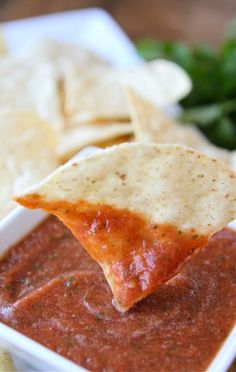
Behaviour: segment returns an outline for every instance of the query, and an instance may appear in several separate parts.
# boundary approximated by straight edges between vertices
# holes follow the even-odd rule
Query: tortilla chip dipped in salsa
[[[210,236],[224,227],[236,217],[236,174],[220,161],[191,149],[177,145],[164,145],[133,143],[126,143],[109,148],[98,153],[78,160],[72,160],[59,168],[38,185],[13,197],[21,204],[29,208],[41,208],[59,217],[83,245],[88,252],[101,266],[113,293],[116,306],[120,311],[126,311],[139,300],[154,292],[179,271],[181,267],[196,250],[206,245]]]

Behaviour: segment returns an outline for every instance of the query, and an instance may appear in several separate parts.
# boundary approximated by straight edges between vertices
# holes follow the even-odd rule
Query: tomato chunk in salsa
[[[112,304],[112,295],[109,287],[99,266],[86,252],[65,226],[54,217],[50,217],[25,238],[9,250],[0,262],[0,320],[10,326],[88,369],[94,371],[136,371],[205,370],[235,323],[236,317],[236,234],[233,230],[225,229],[213,236],[208,245],[191,258],[177,275],[164,285],[154,294],[141,301],[125,314],[118,313]]]

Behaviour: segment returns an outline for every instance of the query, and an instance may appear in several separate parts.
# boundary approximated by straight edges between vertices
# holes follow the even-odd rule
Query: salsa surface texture
[[[166,371],[175,370],[182,371],[191,370],[198,371],[206,369],[220,346],[229,333],[235,322],[236,316],[236,232],[226,228],[212,237],[208,245],[191,258],[177,275],[155,293],[137,304],[125,314],[118,313],[112,305],[112,295],[109,287],[99,266],[85,251],[65,226],[54,217],[50,217],[10,250],[0,261],[0,320],[82,366],[93,371]]]

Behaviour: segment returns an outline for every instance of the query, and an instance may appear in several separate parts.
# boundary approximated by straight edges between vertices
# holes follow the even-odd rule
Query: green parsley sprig
[[[181,102],[183,109],[180,119],[183,123],[195,123],[209,139],[209,140],[219,146],[229,149],[236,149],[236,19],[227,26],[225,39],[217,49],[205,43],[194,46],[190,46],[185,43],[177,41],[158,41],[148,38],[137,41],[136,46],[140,55],[147,60],[159,58],[164,58],[175,62],[185,69],[191,79],[193,84],[193,88],[190,94],[185,98]]]

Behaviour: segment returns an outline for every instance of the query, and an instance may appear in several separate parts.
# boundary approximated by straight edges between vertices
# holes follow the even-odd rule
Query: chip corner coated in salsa
[[[103,204],[94,204],[83,201],[72,203],[65,201],[50,202],[44,204],[44,208],[59,217],[93,258],[99,263],[102,268],[114,295],[114,304],[119,311],[126,311],[137,302],[155,291],[179,271],[181,267],[197,249],[206,245],[209,238],[198,234],[192,229],[186,232],[168,224],[153,224],[140,213]],[[30,202],[32,204],[41,202],[37,195],[32,195]]]
[[[205,370],[234,325],[236,318],[236,274],[235,270],[236,254],[236,234],[233,230],[225,229],[214,235],[206,246],[188,260],[177,275],[159,288],[156,292],[138,303],[125,314],[119,313],[112,305],[112,294],[100,266],[90,257],[66,227],[54,217],[50,217],[25,238],[7,252],[0,262],[0,317],[1,321],[84,367],[92,371],[103,371],[107,370],[118,371],[151,371],[155,370],[168,371],[172,370],[183,371]]]
[[[86,202],[78,202],[74,205],[64,201],[56,204],[54,208],[50,203],[50,210],[60,209],[59,215],[72,232],[78,239],[89,253],[101,266],[113,292],[116,307],[122,311],[131,308],[135,303],[153,292],[178,272],[180,268],[195,250],[207,244],[208,238],[200,236],[193,230],[186,233],[170,225],[164,224],[152,224],[143,216],[139,213],[106,205],[96,205]]]

